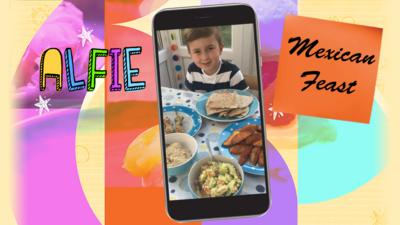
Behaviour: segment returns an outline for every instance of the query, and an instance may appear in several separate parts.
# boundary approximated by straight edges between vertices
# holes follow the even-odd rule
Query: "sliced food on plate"
[[[247,162],[255,166],[257,165],[263,167],[265,163],[264,160],[264,149],[262,145],[262,135],[261,133],[262,129],[260,125],[251,124],[243,127],[237,130],[233,131],[233,133],[224,141],[223,145],[229,149],[230,153],[239,156],[238,162],[241,166]]]
[[[253,96],[243,95],[240,94],[235,91],[220,91],[211,94],[207,100],[206,105],[206,110],[207,116],[213,115],[217,115],[221,117],[232,118],[237,117],[237,118],[246,116],[249,112],[249,105],[253,102],[254,98]]]

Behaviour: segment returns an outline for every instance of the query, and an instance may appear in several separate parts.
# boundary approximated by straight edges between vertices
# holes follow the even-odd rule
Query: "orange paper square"
[[[276,84],[273,105],[274,111],[279,111],[320,117],[369,123],[374,94],[379,58],[382,30],[378,28],[350,24],[296,16],[286,16]],[[310,39],[307,46],[300,43],[306,39]],[[316,72],[308,72],[306,71],[319,71],[319,77]],[[304,46],[304,51],[300,51]],[[314,44],[317,39],[318,43]]]

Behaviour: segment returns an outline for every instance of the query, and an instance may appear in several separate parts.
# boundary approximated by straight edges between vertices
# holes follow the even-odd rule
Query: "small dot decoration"
[[[178,48],[177,44],[172,44],[170,47],[172,51],[176,51]]]

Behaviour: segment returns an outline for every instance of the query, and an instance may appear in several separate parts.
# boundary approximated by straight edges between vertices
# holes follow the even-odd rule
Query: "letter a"
[[[62,87],[62,55],[59,49],[55,48],[49,48],[42,54],[40,64],[40,91],[44,91],[46,88],[46,78],[55,78],[56,80],[56,91],[61,91]]]

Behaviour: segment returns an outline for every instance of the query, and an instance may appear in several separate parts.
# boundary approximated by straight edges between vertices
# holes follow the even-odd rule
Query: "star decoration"
[[[48,107],[50,104],[49,105],[50,98],[46,99],[43,99],[41,95],[39,95],[39,101],[33,105],[39,108],[39,115],[42,115],[43,114],[43,110],[46,110],[48,112],[50,111]]]
[[[82,45],[83,48],[85,46],[86,42],[87,41],[91,43],[92,43],[92,39],[91,37],[93,30],[89,30],[89,32],[83,25],[82,28],[81,33],[76,36],[82,39],[81,41]]]
[[[387,224],[385,219],[384,212],[382,211],[380,212],[376,210],[373,210],[373,214],[374,220],[373,225],[385,225]]]
[[[273,111],[272,103],[271,105],[270,103],[270,107],[267,109],[273,113],[273,120],[276,120],[276,118],[279,118],[284,116],[284,113],[283,112],[279,112]]]

